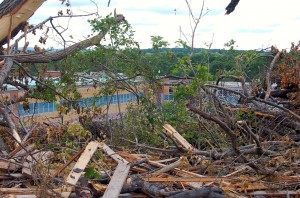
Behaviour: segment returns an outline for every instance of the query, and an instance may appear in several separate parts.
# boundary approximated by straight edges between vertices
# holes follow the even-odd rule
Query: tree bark
[[[67,55],[68,55],[80,50],[96,45],[99,45],[100,42],[105,35],[105,33],[100,33],[100,34],[75,44],[68,47],[66,49],[55,52],[46,53],[26,54],[18,54],[14,56],[14,60],[20,63],[48,63],[54,61],[60,60],[67,57]]]

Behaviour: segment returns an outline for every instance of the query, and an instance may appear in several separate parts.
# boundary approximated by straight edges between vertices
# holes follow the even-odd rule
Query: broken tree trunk
[[[8,39],[9,40],[19,33],[18,32],[23,28],[23,27],[26,22],[33,14],[45,1],[46,0],[4,0],[0,5],[0,22],[1,26],[0,37],[0,46],[6,44]]]
[[[202,188],[191,190],[176,194],[177,195],[170,196],[170,198],[184,198],[182,197],[197,198],[201,197],[210,198],[225,198],[225,196],[223,190],[220,188],[204,187]]]
[[[16,54],[13,59],[19,63],[47,63],[55,61],[60,60],[67,57],[69,55],[80,50],[96,45],[99,45],[101,40],[106,36],[107,31],[105,32],[101,32],[93,37],[89,38],[65,48],[65,49],[54,52],[45,53],[41,53],[21,54]],[[118,16],[114,19],[119,23],[125,20],[125,17],[122,15],[116,15]]]

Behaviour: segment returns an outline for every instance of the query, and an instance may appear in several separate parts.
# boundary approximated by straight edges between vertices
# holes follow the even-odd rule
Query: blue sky
[[[225,17],[225,8],[230,0],[205,0],[204,11],[209,13],[202,18],[196,33],[195,47],[205,47],[205,43],[209,43],[213,40],[212,48],[223,48],[225,43],[232,39],[236,40],[237,45],[239,49],[257,49],[266,48],[275,45],[280,49],[289,48],[291,42],[298,42],[300,39],[300,1],[296,0],[241,0],[234,12]],[[98,7],[88,0],[71,0],[73,14],[79,14],[91,12],[98,10],[100,15],[104,16],[116,9],[118,13],[122,13],[132,25],[135,32],[135,37],[142,48],[151,48],[150,37],[154,35],[159,35],[163,37],[171,44],[170,47],[174,47],[177,40],[184,34],[189,41],[191,32],[187,5],[184,0],[111,0],[110,7],[107,7],[108,0],[96,0]],[[66,27],[69,22],[68,30],[64,33],[67,39],[71,34],[76,40],[81,40],[87,37],[91,28],[87,22],[87,18],[74,18],[69,21],[64,20],[54,22]],[[50,15],[56,15],[59,8],[65,9],[58,0],[47,0],[40,8],[30,20],[31,23],[37,23],[45,19]],[[200,11],[202,0],[191,0],[191,5],[196,17]],[[59,45],[60,39],[56,36],[52,36],[53,42],[48,42],[47,47]],[[182,35],[179,30],[181,26]],[[34,45],[34,41],[30,44]]]

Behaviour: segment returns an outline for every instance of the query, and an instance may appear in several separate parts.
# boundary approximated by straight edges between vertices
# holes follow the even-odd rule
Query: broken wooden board
[[[106,153],[117,162],[120,163],[128,163],[128,161],[127,161],[111,149],[105,144],[102,142],[101,141],[100,146],[105,153]]]
[[[182,146],[190,152],[191,152],[196,149],[185,139],[170,125],[168,124],[166,124],[163,126],[165,130],[166,130],[168,135]]]
[[[79,179],[88,163],[96,150],[100,148],[112,158],[119,163],[112,178],[108,186],[105,191],[104,195],[102,196],[105,198],[115,198],[119,197],[119,195],[126,179],[128,175],[130,167],[129,163],[124,159],[107,146],[106,144],[97,142],[98,141],[93,141],[88,144],[75,165],[66,180],[67,185],[68,184],[75,185]],[[61,193],[62,197],[70,197],[68,196],[72,193],[70,192],[63,192]]]
[[[110,181],[110,182],[104,193],[103,198],[118,198],[124,184],[128,175],[130,167],[129,164],[121,163],[119,163],[115,171],[114,170],[114,174]]]
[[[130,168],[129,162],[124,159],[119,155],[116,153],[105,144],[104,143],[100,143],[100,147],[111,157],[116,161],[118,162],[117,168],[116,168],[112,177],[109,184],[104,193],[103,198],[118,198],[124,184],[128,175]]]
[[[68,184],[75,185],[78,181],[80,177],[84,172],[83,172],[88,163],[95,152],[98,148],[99,147],[99,143],[96,141],[91,141],[86,147],[84,151],[81,155],[77,162],[71,171],[66,180],[67,185]],[[65,198],[70,197],[68,196],[72,193],[70,192],[64,192],[60,195]]]

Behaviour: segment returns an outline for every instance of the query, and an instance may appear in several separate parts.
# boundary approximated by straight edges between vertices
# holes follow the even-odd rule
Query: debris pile
[[[255,164],[267,172],[259,172],[249,164],[245,164],[236,157],[230,155],[230,148],[221,150],[214,148],[210,151],[199,151],[188,142],[170,125],[164,125],[166,135],[176,143],[177,148],[152,148],[146,145],[147,153],[136,152],[114,149],[103,142],[97,141],[90,141],[86,146],[75,152],[73,156],[56,168],[50,165],[58,154],[48,149],[38,149],[36,144],[25,142],[8,154],[0,156],[1,182],[0,194],[5,197],[105,197],[109,198],[116,197],[257,197],[298,197],[300,193],[300,151],[299,144],[289,140],[266,142],[262,143],[262,147],[267,147],[270,152],[260,155],[265,164]],[[257,159],[251,157],[251,153],[247,153],[249,160],[253,164]],[[102,170],[93,169],[93,164],[100,166]],[[246,153],[248,148],[240,148],[241,151]],[[140,149],[144,145],[137,145]]]

